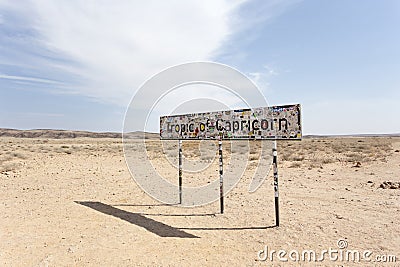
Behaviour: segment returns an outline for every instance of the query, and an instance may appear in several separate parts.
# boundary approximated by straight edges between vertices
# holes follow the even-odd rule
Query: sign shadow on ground
[[[138,213],[134,213],[119,209],[109,205],[100,202],[92,201],[75,201],[75,203],[88,207],[104,214],[112,216],[136,225],[141,227],[161,237],[166,237],[189,238],[199,238],[199,237],[188,233],[184,231],[146,217]]]

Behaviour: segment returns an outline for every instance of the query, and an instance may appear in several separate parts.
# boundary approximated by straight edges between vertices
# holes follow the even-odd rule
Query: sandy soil
[[[400,138],[342,138],[306,139],[300,142],[279,142],[280,207],[281,227],[275,227],[272,173],[255,193],[246,192],[257,164],[258,152],[250,154],[246,172],[236,187],[225,198],[225,214],[219,214],[219,203],[215,202],[201,207],[187,208],[159,203],[143,192],[133,180],[125,163],[121,141],[117,139],[96,139],[86,138],[64,139],[39,139],[2,137],[0,156],[0,266],[245,266],[400,266],[400,189],[379,188],[385,182],[400,182]],[[294,261],[282,262],[276,257],[263,261],[259,259],[258,252],[267,246],[269,250],[297,251],[338,249],[337,242],[341,239],[347,241],[347,249],[372,252],[371,260],[378,256],[397,255],[397,263],[357,263],[342,261],[330,261],[328,256],[321,262]],[[211,165],[200,174],[184,173],[184,183],[202,184],[218,178],[217,158],[200,156],[196,151],[198,144],[184,146],[184,156],[206,161]],[[150,158],[176,182],[177,171],[161,155],[157,141],[150,141]],[[229,159],[229,147],[224,142],[224,149]],[[169,156],[175,155],[171,149]]]

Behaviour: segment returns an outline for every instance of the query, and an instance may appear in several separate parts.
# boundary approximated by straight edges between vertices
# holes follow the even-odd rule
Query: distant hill
[[[303,138],[309,138],[313,139],[318,138],[331,138],[350,137],[400,137],[400,133],[394,133],[390,134],[357,134],[339,135],[304,135]]]
[[[54,139],[77,138],[122,138],[122,134],[113,132],[100,132],[78,131],[62,130],[42,129],[24,130],[10,129],[0,128],[0,137],[5,137],[28,138],[45,138]],[[159,138],[159,134],[155,133],[134,132],[128,133],[125,137],[132,139],[138,139],[143,138],[143,135],[147,139]]]
[[[100,132],[78,131],[64,130],[42,129],[23,130],[0,128],[0,137],[30,138],[45,138],[54,139],[77,138],[122,138],[122,133],[110,132]],[[302,137],[306,138],[329,138],[352,137],[400,137],[400,133],[398,134],[368,134],[346,135],[306,135]],[[125,138],[134,139],[142,139],[144,135],[146,139],[159,139],[159,133],[146,133],[137,131],[126,134]]]

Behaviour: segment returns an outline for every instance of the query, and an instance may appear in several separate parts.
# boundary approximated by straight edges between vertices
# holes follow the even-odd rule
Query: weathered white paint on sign
[[[271,140],[287,139],[298,140],[302,139],[301,119],[300,115],[301,111],[300,104],[291,105],[264,107],[249,109],[221,111],[217,112],[197,113],[160,117],[160,137],[164,140],[197,139],[217,139],[221,134],[223,139],[267,139]]]

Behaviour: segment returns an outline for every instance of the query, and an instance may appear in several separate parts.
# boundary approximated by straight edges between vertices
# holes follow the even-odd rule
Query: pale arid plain
[[[238,184],[225,198],[225,214],[219,214],[219,203],[215,202],[201,207],[187,208],[159,203],[147,195],[133,180],[125,162],[121,138],[104,138],[109,135],[95,136],[70,133],[53,134],[13,132],[2,131],[0,158],[0,266],[7,266],[380,266],[400,266],[400,137],[393,136],[371,137],[309,137],[297,142],[278,141],[281,227],[275,227],[273,180],[271,171],[259,190],[250,194],[247,189],[259,159],[259,142],[250,141],[251,150],[245,172]],[[293,261],[282,262],[276,257],[261,261],[259,251],[263,249],[292,251],[338,249],[337,240],[346,241],[347,249],[373,252],[369,259],[376,260],[376,256],[397,256],[397,263],[331,261],[327,255],[321,262]],[[184,173],[184,183],[205,184],[218,178],[218,159],[212,150],[212,156],[203,158],[198,152],[199,142],[184,142],[183,156],[188,159],[204,161],[210,164],[202,173]],[[177,183],[177,170],[165,159],[164,154],[173,157],[177,152],[174,148],[164,151],[158,139],[148,139],[149,158]],[[224,142],[224,153],[229,154],[229,142]]]

